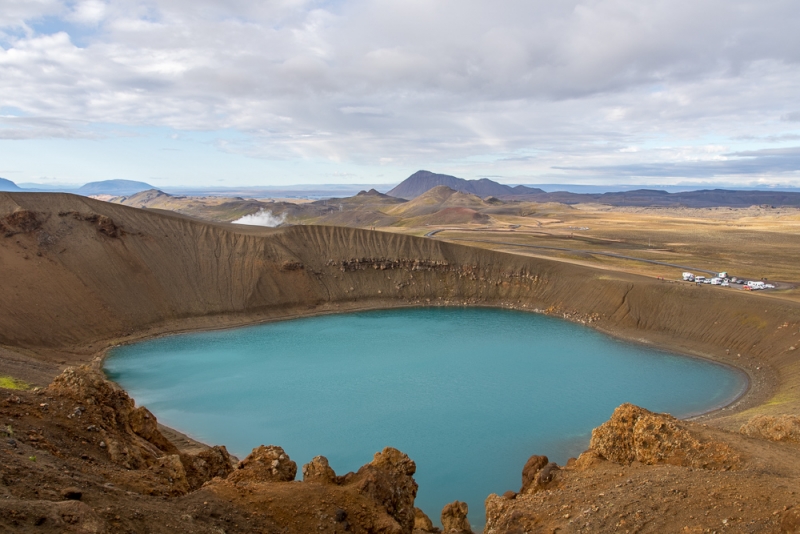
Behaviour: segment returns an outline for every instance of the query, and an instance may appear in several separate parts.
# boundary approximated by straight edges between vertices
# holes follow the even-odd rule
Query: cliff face
[[[712,291],[708,288],[598,270],[549,260],[506,254],[410,236],[340,227],[303,226],[275,229],[206,223],[170,213],[135,209],[66,194],[4,193],[0,195],[0,263],[5,281],[0,287],[0,346],[31,351],[38,357],[67,361],[83,361],[105,346],[142,335],[182,329],[232,325],[302,314],[403,305],[491,305],[536,310],[578,321],[634,339],[667,345],[752,368],[754,379],[786,387],[800,372],[792,357],[800,315],[800,305],[734,291]],[[798,394],[787,389],[781,402],[797,405]]]

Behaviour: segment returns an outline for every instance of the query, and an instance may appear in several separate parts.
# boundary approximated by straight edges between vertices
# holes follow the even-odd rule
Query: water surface
[[[306,318],[230,330],[178,335],[115,348],[106,363],[106,373],[163,422],[209,444],[224,444],[241,459],[260,443],[281,445],[299,467],[317,455],[325,455],[338,475],[356,469],[387,445],[400,449],[417,462],[418,505],[436,520],[443,505],[456,499],[468,502],[473,525],[484,523],[483,502],[487,494],[519,489],[522,467],[531,454],[545,454],[560,463],[586,449],[591,429],[605,421],[619,404],[627,402],[681,417],[729,402],[745,385],[743,376],[730,368],[619,341],[582,326],[546,316],[506,310],[475,308],[431,308],[378,311]]]

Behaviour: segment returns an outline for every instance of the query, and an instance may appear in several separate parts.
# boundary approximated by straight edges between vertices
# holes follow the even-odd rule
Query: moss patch
[[[31,385],[26,382],[19,380],[9,376],[0,376],[0,388],[10,389],[15,390],[26,390],[31,388]]]

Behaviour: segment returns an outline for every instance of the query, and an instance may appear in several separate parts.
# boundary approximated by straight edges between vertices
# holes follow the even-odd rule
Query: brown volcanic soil
[[[736,404],[704,419],[718,428],[735,431],[753,415],[800,413],[800,367],[795,352],[800,324],[800,304],[738,292],[727,292],[549,260],[508,254],[410,236],[337,227],[303,226],[275,229],[204,223],[184,216],[151,212],[63,194],[0,193],[0,267],[5,278],[0,288],[0,373],[44,385],[67,365],[90,361],[113,344],[179,330],[224,327],[301,315],[380,307],[420,305],[481,305],[511,307],[557,315],[629,339],[730,363],[746,371],[751,379],[751,391]],[[5,453],[2,489],[27,518],[44,513],[56,526],[54,507],[64,507],[59,488],[73,478],[86,488],[88,509],[68,510],[79,526],[100,518],[113,529],[116,515],[133,517],[123,530],[174,530],[202,532],[221,525],[213,515],[199,527],[176,522],[179,516],[201,517],[200,502],[212,502],[203,489],[177,497],[153,497],[129,480],[163,468],[146,463],[132,473],[105,458],[69,416],[75,408],[47,392],[36,395],[25,393],[3,405],[3,418],[11,420],[15,435],[26,435]],[[718,473],[695,475],[685,466],[634,466],[638,474],[631,480],[663,480],[662,486],[636,485],[619,493],[649,521],[630,531],[663,531],[658,525],[676,526],[693,515],[717,482],[739,495],[735,501],[748,503],[763,496],[764,488],[797,488],[796,447],[716,430],[722,441],[743,452],[739,478]],[[221,513],[227,531],[280,527],[299,533],[316,521],[312,530],[337,531],[321,519],[340,484],[319,494],[272,481],[263,486],[214,491],[227,505]],[[587,502],[591,493],[612,479],[619,463],[607,462],[603,468],[566,480],[565,486],[536,493],[543,503],[522,506],[509,512],[522,522],[570,503]],[[773,504],[794,505],[791,489],[759,508],[743,507],[741,526],[755,520],[753,531],[776,530],[778,522]],[[686,477],[693,485],[675,523],[668,523],[653,506],[663,502],[663,493]],[[361,510],[373,509],[372,519],[359,516],[359,529],[391,510],[377,490]],[[83,473],[80,455],[88,450],[100,468]],[[103,485],[106,480],[122,480],[124,498]],[[272,522],[252,523],[255,514],[279,513]],[[135,527],[133,510],[155,522]],[[102,510],[120,502],[120,513],[110,516]],[[589,529],[606,532],[612,524],[605,520]],[[559,523],[530,523],[533,532]],[[291,528],[292,514],[298,518],[302,508],[307,517]],[[561,530],[576,531],[582,524],[564,523]],[[658,437],[659,427],[647,431]]]

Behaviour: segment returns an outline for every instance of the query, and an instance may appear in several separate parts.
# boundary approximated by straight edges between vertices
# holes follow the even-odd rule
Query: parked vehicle
[[[705,283],[706,277],[701,275],[695,277],[695,282],[700,283]]]
[[[730,287],[730,284],[728,280],[723,280],[720,285],[722,287]]]
[[[695,276],[690,272],[683,272],[683,280],[686,281],[695,281]]]
[[[775,289],[776,286],[774,284],[766,283],[765,286],[766,289]]]
[[[726,272],[722,272],[718,273],[717,277],[722,279],[727,278],[728,278],[728,273]]]
[[[715,277],[710,279],[710,284],[715,285],[719,285],[722,283],[722,279],[718,277]]]

